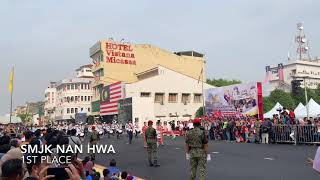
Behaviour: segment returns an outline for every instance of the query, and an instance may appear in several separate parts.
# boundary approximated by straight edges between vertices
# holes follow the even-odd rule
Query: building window
[[[67,85],[67,90],[70,90],[70,85]]]
[[[85,88],[84,87],[82,83],[81,85],[81,89]]]
[[[177,98],[178,94],[176,93],[169,93],[169,98],[168,99],[169,103],[176,103],[177,102]]]
[[[84,101],[87,101],[87,96],[84,96]]]
[[[88,101],[90,101],[90,96],[88,96]]]
[[[78,108],[75,108],[75,113],[78,113]]]
[[[70,97],[67,97],[67,102],[70,102]]]
[[[149,92],[141,92],[140,95],[140,97],[150,97],[151,95],[151,93]]]
[[[71,113],[74,113],[74,108],[71,108]]]
[[[90,89],[90,84],[88,84],[88,89]]]
[[[88,112],[90,112],[90,110],[92,109],[88,108]]]
[[[74,84],[69,85],[71,86],[71,90],[74,90]]]
[[[81,108],[81,113],[83,110],[83,108]]]
[[[67,109],[67,114],[71,113],[70,112],[70,109],[68,107]]]
[[[181,102],[184,103],[189,103],[190,101],[190,94],[186,93],[183,93],[181,98]]]
[[[202,94],[194,94],[194,103],[201,103],[202,101]]]
[[[79,100],[78,96],[75,96],[75,101],[77,102]]]
[[[81,101],[83,101],[83,96],[81,96]]]
[[[74,97],[72,95],[70,99],[72,103],[74,101]]]
[[[164,101],[164,93],[155,93],[155,103],[163,103]]]

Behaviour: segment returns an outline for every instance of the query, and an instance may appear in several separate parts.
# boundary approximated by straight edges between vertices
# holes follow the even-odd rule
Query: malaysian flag
[[[112,84],[111,84],[101,89],[100,94],[100,115],[102,116],[109,115],[113,115],[118,114],[118,101],[124,97],[123,83],[121,82],[117,82]]]

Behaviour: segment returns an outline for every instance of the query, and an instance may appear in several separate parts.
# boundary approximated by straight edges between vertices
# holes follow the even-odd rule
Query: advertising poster
[[[128,120],[132,120],[132,99],[131,97],[129,98],[122,99],[118,101],[118,122],[119,122],[124,124],[128,122]]]
[[[251,116],[261,114],[259,111],[262,108],[259,108],[258,93],[262,89],[259,87],[258,89],[258,84],[262,83],[248,83],[246,84],[240,84],[222,87],[208,89],[205,93],[205,101],[206,113],[208,117],[217,116],[233,116],[237,117],[246,116]]]

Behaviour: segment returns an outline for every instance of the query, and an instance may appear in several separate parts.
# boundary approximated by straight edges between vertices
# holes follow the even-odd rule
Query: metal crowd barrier
[[[278,143],[282,143],[303,144],[320,144],[320,126],[308,125],[275,125],[274,127],[273,125],[270,135],[269,139],[270,137],[271,142]]]

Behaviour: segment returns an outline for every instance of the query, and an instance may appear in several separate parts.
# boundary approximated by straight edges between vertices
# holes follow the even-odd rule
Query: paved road
[[[250,144],[241,144],[222,142],[210,142],[209,149],[212,155],[212,159],[207,166],[207,180],[229,180],[233,179],[238,180],[299,180],[303,179],[308,180],[313,180],[320,179],[319,175],[311,169],[311,166],[305,164],[307,157],[313,157],[316,150],[315,146],[274,145]],[[143,147],[141,138],[135,139],[131,145],[127,144],[127,139],[124,135],[119,141],[115,137],[101,139],[101,144],[112,144],[116,150],[116,154],[101,154],[97,155],[96,163],[107,166],[112,158],[116,159],[119,167],[123,170],[148,180],[188,180],[189,168],[188,162],[185,158],[184,141],[183,137],[177,137],[174,141],[169,138],[165,138],[166,145],[159,148],[159,159],[162,167],[156,168],[148,167],[147,162],[146,151]]]

